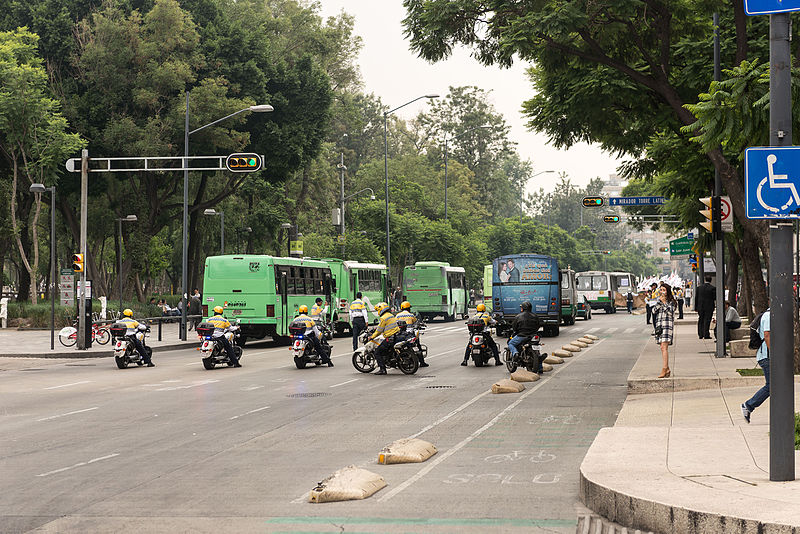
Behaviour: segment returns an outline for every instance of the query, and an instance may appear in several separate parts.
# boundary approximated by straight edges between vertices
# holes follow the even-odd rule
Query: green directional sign
[[[670,259],[685,257],[692,253],[692,246],[695,242],[684,237],[669,241]]]

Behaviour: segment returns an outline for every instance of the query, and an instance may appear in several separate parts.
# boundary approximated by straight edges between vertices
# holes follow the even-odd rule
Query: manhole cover
[[[324,392],[316,392],[312,393],[302,393],[290,394],[286,397],[293,398],[304,398],[323,397],[330,396],[332,393]]]
[[[452,385],[432,385],[430,386],[426,386],[427,389],[453,389],[456,387]]]
[[[21,369],[21,371],[41,371],[46,369],[40,368],[27,368],[25,369]]]

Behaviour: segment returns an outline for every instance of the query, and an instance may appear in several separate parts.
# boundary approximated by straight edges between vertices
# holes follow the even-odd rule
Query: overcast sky
[[[583,186],[596,176],[604,178],[613,173],[620,162],[597,147],[586,144],[577,145],[569,150],[559,150],[547,145],[547,137],[527,131],[521,109],[522,102],[531,97],[532,90],[525,74],[526,65],[518,62],[510,69],[481,66],[465,49],[457,50],[448,61],[431,64],[412,53],[403,37],[401,22],[405,15],[401,0],[321,0],[323,17],[334,16],[343,10],[355,17],[355,32],[364,40],[360,58],[360,66],[365,92],[378,95],[386,106],[396,107],[425,93],[437,93],[445,97],[450,86],[474,85],[491,92],[492,103],[511,127],[511,136],[522,158],[532,160],[535,172],[550,170],[567,173],[573,183]],[[549,192],[557,182],[557,173],[545,173],[534,178],[528,186],[528,191],[535,191],[542,187]],[[409,119],[425,108],[424,99],[397,112],[401,117]]]

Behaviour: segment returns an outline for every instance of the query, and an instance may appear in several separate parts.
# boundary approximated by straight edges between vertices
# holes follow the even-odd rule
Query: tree
[[[34,183],[52,184],[59,168],[67,156],[84,145],[78,134],[69,134],[67,120],[61,115],[59,103],[50,96],[47,89],[47,75],[37,51],[37,36],[23,28],[13,32],[0,32],[0,151],[11,169],[10,212],[12,230],[20,258],[28,274],[28,285],[20,284],[19,301],[29,295],[32,305],[37,301],[37,278],[39,265],[39,248],[38,223],[41,210],[41,195],[37,193],[33,203],[27,188]]]

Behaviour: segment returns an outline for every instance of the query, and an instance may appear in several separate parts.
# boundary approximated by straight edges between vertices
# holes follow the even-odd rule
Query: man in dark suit
[[[701,339],[711,339],[709,328],[714,310],[715,306],[716,292],[716,288],[710,284],[712,278],[709,276],[705,276],[705,283],[696,288],[695,307],[699,317],[697,326],[698,336]]]

